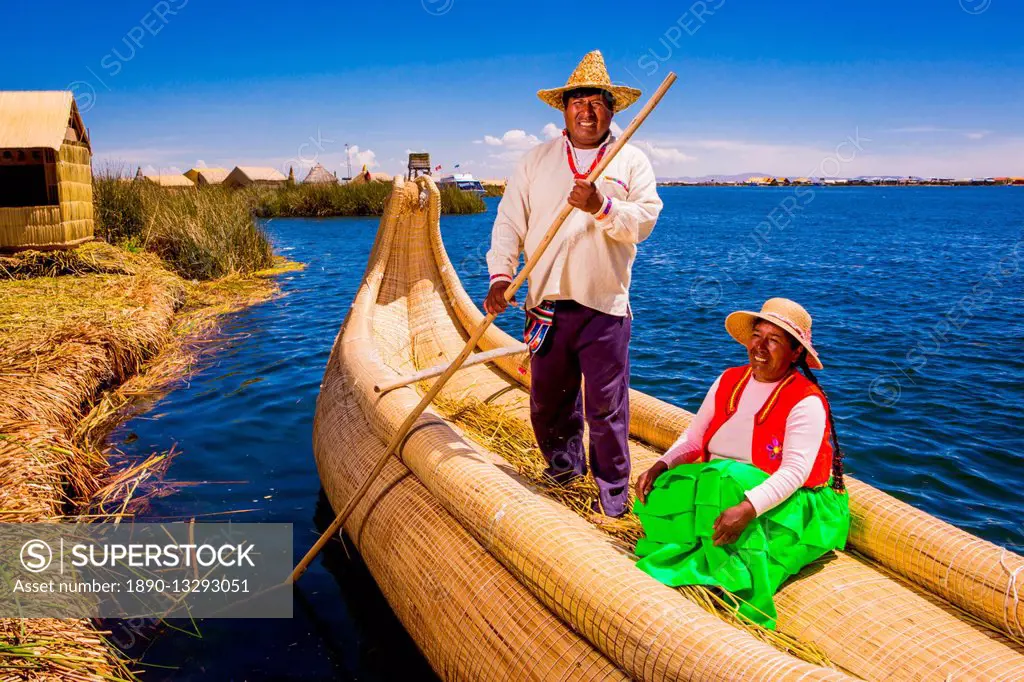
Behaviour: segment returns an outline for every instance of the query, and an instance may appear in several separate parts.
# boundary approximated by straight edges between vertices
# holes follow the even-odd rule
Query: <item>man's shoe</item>
[[[546,468],[542,473],[544,481],[551,485],[560,487],[569,485],[575,481],[583,479],[585,474],[572,470],[564,472],[553,473]]]
[[[629,511],[629,505],[627,501],[622,510],[617,514],[609,514],[604,510],[600,500],[600,495],[591,502],[591,511],[596,515],[595,522],[600,523],[604,520],[611,520],[623,518]]]

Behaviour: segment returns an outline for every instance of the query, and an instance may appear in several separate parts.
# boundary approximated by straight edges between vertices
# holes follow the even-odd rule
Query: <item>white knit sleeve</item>
[[[624,200],[612,199],[608,217],[596,221],[605,231],[608,236],[617,241],[635,244],[642,242],[650,236],[664,204],[657,193],[656,177],[650,162],[642,152],[635,150],[631,157],[628,197]]]
[[[707,393],[698,411],[688,427],[678,439],[670,446],[659,460],[665,463],[670,469],[680,464],[693,462],[698,458],[702,450],[704,435],[710,423],[714,413],[714,397],[720,383],[721,374],[715,381]]]
[[[529,155],[521,159],[508,183],[498,207],[497,214],[492,228],[491,247],[486,256],[491,283],[497,280],[512,282],[526,238],[529,211],[527,198],[529,185],[527,174],[527,164],[534,156]]]
[[[754,507],[758,516],[782,503],[804,484],[811,472],[825,432],[826,416],[824,405],[819,396],[808,396],[794,406],[787,419],[780,468],[765,481],[744,494]]]

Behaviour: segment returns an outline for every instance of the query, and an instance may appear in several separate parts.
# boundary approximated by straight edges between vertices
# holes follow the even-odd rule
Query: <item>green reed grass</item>
[[[110,173],[94,178],[96,234],[111,243],[132,250],[142,248],[157,254],[177,272],[188,279],[209,280],[232,274],[246,274],[270,267],[273,261],[273,252],[267,235],[253,218],[247,198],[244,194],[217,187],[191,188],[164,188],[142,182],[126,181]]]
[[[324,217],[347,216],[375,216],[383,214],[385,201],[392,188],[391,182],[370,182],[359,184],[303,184],[286,186],[279,188],[255,188],[242,191],[256,216],[263,217]],[[467,214],[484,212],[487,205],[477,195],[460,191],[455,188],[447,188],[441,191],[441,209],[443,214]]]
[[[505,185],[493,184],[484,183],[483,186],[486,192],[485,196],[490,197],[500,197],[504,195]]]

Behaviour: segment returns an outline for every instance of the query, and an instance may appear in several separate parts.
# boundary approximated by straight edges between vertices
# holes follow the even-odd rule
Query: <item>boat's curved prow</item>
[[[1024,679],[1024,647],[1009,638],[1023,615],[1003,593],[1010,583],[980,565],[997,549],[856,481],[850,485],[856,520],[851,544],[868,558],[843,554],[820,563],[783,587],[778,596],[780,631],[821,648],[844,671],[812,665],[780,651],[721,620],[641,572],[600,531],[511,473],[498,456],[471,442],[437,413],[429,410],[419,420],[400,451],[345,525],[391,604],[441,676],[460,679],[632,677],[638,679],[845,679],[845,671],[870,679]],[[455,357],[482,315],[462,286],[440,239],[438,192],[430,180],[396,181],[360,290],[332,352],[317,407],[313,444],[327,496],[338,510],[362,481],[420,395],[415,384],[379,396],[372,386]],[[441,396],[489,399],[526,420],[527,358],[516,354],[458,372]],[[634,470],[640,470],[676,437],[691,417],[685,411],[634,390],[631,395]],[[493,325],[479,343],[481,351],[517,342]],[[966,618],[938,597],[946,598],[991,623],[991,629]],[[1019,556],[1003,554],[999,570],[1024,565]],[[964,549],[964,535],[979,553]]]

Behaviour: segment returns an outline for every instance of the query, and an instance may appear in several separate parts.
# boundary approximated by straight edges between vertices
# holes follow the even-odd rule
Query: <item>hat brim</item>
[[[786,321],[759,313],[750,311],[736,311],[727,316],[725,323],[726,330],[733,338],[745,347],[747,347],[752,336],[755,321],[765,321],[775,325],[787,331],[807,352],[807,362],[810,369],[821,370],[823,366],[817,353],[813,346],[803,341],[800,332]]]
[[[557,88],[541,90],[536,93],[540,99],[547,104],[561,111],[565,109],[562,96],[566,91],[584,88],[593,88],[607,91],[612,94],[614,102],[614,112],[618,112],[627,108],[637,101],[642,94],[639,89],[618,85],[611,85],[607,83],[591,82],[583,82]]]

